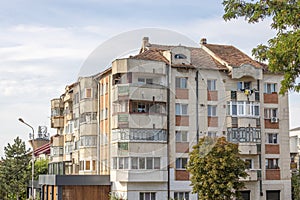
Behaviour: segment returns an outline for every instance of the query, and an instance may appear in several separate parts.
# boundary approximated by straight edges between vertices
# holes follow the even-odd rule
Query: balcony
[[[51,118],[51,128],[63,128],[64,126],[64,117],[62,116],[54,116],[52,117]]]
[[[246,171],[248,175],[246,178],[242,178],[239,180],[244,181],[257,181],[261,179],[261,170],[259,169],[248,169],[250,170],[246,170]]]
[[[280,173],[280,169],[266,169],[266,180],[280,180],[281,178]]]
[[[124,113],[118,113],[120,114],[113,115],[112,118],[112,128],[136,128],[153,129],[153,128],[158,129],[166,129],[167,123],[167,116],[163,114],[158,114],[152,113],[154,114],[144,113],[130,113],[132,114]]]
[[[162,102],[166,102],[167,100],[167,91],[166,87],[161,85],[155,84],[119,84],[114,86],[113,85],[112,91],[113,95],[112,96],[112,101],[114,102],[122,100],[127,100],[129,99],[134,100],[153,101]]]
[[[267,94],[269,93],[264,93],[264,103],[273,104],[278,104],[278,93],[274,92],[274,93]]]
[[[257,99],[255,97],[255,92],[254,92],[250,94],[250,93],[248,94],[243,91],[227,91],[226,94],[226,96],[231,97],[232,100],[241,101],[249,101],[254,102],[252,101],[257,101]]]
[[[239,153],[243,155],[255,155],[260,154],[260,147],[259,145],[255,143],[250,143],[251,142],[247,143],[239,143],[239,151],[240,151]]]
[[[111,170],[111,175],[110,173],[111,179],[112,181],[127,182],[167,182],[167,171],[163,170]]]
[[[227,128],[227,140],[231,142],[238,143],[255,143],[253,144],[261,143],[261,131],[259,128],[249,127],[240,127],[238,128]]]
[[[51,102],[51,108],[63,108],[63,103],[61,99],[59,98],[54,98],[56,99],[52,99]]]

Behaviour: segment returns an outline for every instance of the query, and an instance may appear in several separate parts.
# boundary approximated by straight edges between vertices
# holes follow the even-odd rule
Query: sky
[[[242,19],[225,22],[222,18],[223,13],[222,0],[216,0],[212,1],[194,0],[177,1],[171,0],[106,0],[12,0],[10,1],[0,1],[0,120],[0,156],[4,156],[3,149],[8,143],[13,143],[13,139],[18,136],[27,143],[31,129],[18,121],[20,117],[33,126],[36,132],[39,125],[48,126],[48,131],[51,135],[55,134],[55,130],[50,128],[50,100],[60,96],[64,91],[65,86],[76,81],[83,64],[88,57],[99,45],[113,37],[128,31],[147,28],[157,28],[171,30],[184,35],[197,43],[204,37],[207,38],[208,43],[227,44],[233,45],[251,56],[251,49],[261,43],[266,43],[268,39],[274,36],[275,32],[269,28],[270,20],[266,20],[258,24],[248,24]],[[290,129],[300,126],[296,116],[300,111],[300,94],[290,93]]]

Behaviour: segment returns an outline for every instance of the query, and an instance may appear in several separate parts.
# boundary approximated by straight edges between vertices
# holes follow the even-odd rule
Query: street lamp
[[[32,175],[31,190],[31,195],[33,200],[35,199],[34,196],[34,183],[33,185],[34,177],[34,162],[35,158],[34,151],[34,130],[32,126],[27,123],[21,118],[17,119],[22,123],[26,125],[32,129],[32,149],[33,147],[32,156]]]

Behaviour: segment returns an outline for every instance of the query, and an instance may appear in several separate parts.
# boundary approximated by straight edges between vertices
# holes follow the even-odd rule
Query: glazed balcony
[[[51,128],[63,128],[64,126],[64,117],[62,116],[52,116],[51,119]]]
[[[129,100],[127,99],[134,100],[152,101],[161,102],[166,102],[167,100],[167,91],[166,87],[161,85],[155,84],[118,84],[112,87],[112,101],[114,102],[122,100]]]
[[[129,113],[131,114],[125,113],[119,113],[112,116],[112,127],[113,129],[120,128],[138,128],[151,129],[155,128],[156,129],[166,129],[167,123],[167,116],[163,114],[149,113]]]

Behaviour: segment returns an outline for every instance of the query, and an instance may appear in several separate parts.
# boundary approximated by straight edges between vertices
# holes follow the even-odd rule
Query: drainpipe
[[[97,166],[96,174],[99,175],[100,159],[100,83],[101,82],[97,81],[97,91],[98,89],[97,96],[97,115],[98,113],[97,120],[97,164],[96,168]]]
[[[167,199],[170,199],[170,143],[169,145],[170,141],[170,79],[171,81],[170,77],[172,54],[170,50],[170,60],[168,65],[166,65],[167,81],[167,164],[168,162],[167,167],[168,181],[167,190]]]
[[[196,141],[198,145],[199,139],[199,115],[198,117],[199,109],[199,85],[198,87],[199,81],[199,72],[197,69],[196,74],[196,78],[195,76],[196,84],[196,137],[197,141]]]

